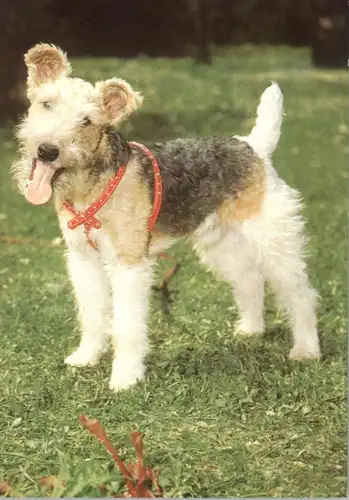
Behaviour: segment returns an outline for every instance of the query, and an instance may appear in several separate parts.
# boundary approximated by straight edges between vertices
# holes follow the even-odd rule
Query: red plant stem
[[[96,437],[112,456],[114,460],[117,464],[126,480],[127,487],[131,496],[136,497],[136,490],[134,486],[132,476],[127,468],[123,462],[119,457],[115,449],[110,442],[106,436],[104,431],[101,425],[97,420],[93,419],[88,419],[85,415],[80,416],[80,421],[85,428],[94,436]]]

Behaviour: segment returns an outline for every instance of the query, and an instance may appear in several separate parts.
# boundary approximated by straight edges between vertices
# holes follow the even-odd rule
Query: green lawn
[[[150,319],[151,355],[147,380],[133,389],[116,395],[109,391],[110,354],[95,368],[70,371],[62,361],[79,343],[71,289],[65,270],[63,249],[39,244],[60,235],[52,207],[31,207],[17,194],[8,173],[15,149],[9,130],[1,132],[0,208],[0,231],[8,235],[33,239],[32,245],[1,244],[0,389],[0,480],[6,480],[26,495],[40,495],[39,477],[46,474],[60,475],[69,481],[62,496],[98,496],[97,485],[102,482],[117,484],[122,480],[105,451],[78,423],[80,413],[99,419],[126,461],[134,456],[129,437],[134,429],[144,432],[146,461],[161,470],[161,482],[168,497],[272,496],[277,497],[333,497],[346,496],[347,390],[347,269],[347,157],[348,151],[347,72],[312,70],[308,51],[301,49],[244,47],[219,53],[212,67],[198,67],[190,60],[149,60],[83,59],[74,62],[75,74],[95,80],[116,75],[126,78],[147,97],[142,111],[124,129],[129,138],[146,141],[180,136],[247,133],[252,125],[259,96],[272,79],[279,82],[284,93],[286,113],[281,141],[274,160],[280,175],[304,194],[310,241],[309,273],[313,284],[322,296],[318,314],[323,356],[321,362],[298,364],[287,359],[291,334],[269,294],[266,301],[267,332],[262,338],[238,341],[231,336],[237,312],[228,285],[217,281],[202,269],[188,245],[179,245],[170,252],[181,262],[181,269],[169,286],[176,292],[171,319],[164,314],[159,298],[154,294]],[[161,263],[158,278],[168,263]]]

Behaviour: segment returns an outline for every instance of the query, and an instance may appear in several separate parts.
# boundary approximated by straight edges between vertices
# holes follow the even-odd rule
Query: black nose
[[[56,160],[58,158],[59,154],[59,149],[55,146],[51,144],[47,143],[44,143],[40,144],[37,151],[38,157],[41,160],[47,162],[52,162]]]

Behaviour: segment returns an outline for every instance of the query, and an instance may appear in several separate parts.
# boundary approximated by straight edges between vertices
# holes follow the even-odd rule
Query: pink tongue
[[[53,176],[55,172],[55,169],[49,165],[37,160],[36,162],[36,166],[33,173],[33,179],[29,183],[25,191],[25,198],[31,203],[35,205],[39,205],[44,204],[51,198],[52,192],[51,181]]]

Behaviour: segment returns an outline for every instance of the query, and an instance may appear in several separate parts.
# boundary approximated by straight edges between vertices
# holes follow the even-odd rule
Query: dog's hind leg
[[[319,342],[316,324],[316,313],[317,293],[309,284],[305,263],[301,254],[301,244],[299,240],[299,249],[296,241],[300,239],[298,234],[290,234],[288,238],[275,242],[270,253],[264,255],[264,267],[265,275],[289,317],[291,324],[293,336],[293,347],[290,353],[290,358],[296,359],[319,358],[320,354]]]
[[[261,260],[256,249],[243,234],[242,226],[237,223],[236,228],[232,229],[218,242],[212,245],[201,246],[197,245],[202,262],[219,277],[225,281],[231,283],[234,297],[238,308],[239,320],[235,328],[235,334],[250,335],[261,333],[264,331],[263,308],[264,302],[264,280],[262,272]]]
[[[294,255],[291,261],[281,254],[279,260],[274,259],[273,265],[267,271],[267,277],[278,298],[288,314],[291,322],[294,343],[290,353],[290,358],[295,359],[320,358],[320,353],[319,342],[316,325],[316,312],[315,314],[317,296],[316,292],[310,287],[306,273],[302,268],[302,261]]]
[[[260,236],[260,244],[263,250],[263,269],[265,277],[270,283],[290,319],[293,335],[293,347],[290,353],[292,359],[320,358],[320,350],[316,322],[316,312],[317,292],[310,287],[305,260],[305,247],[306,239],[304,233],[304,223],[300,213],[302,205],[298,192],[290,188],[283,182],[279,180],[279,189],[270,192],[264,207],[263,222],[263,230]]]
[[[106,350],[108,341],[108,325],[110,301],[109,294],[109,283],[104,269],[96,251],[91,248],[87,248],[85,252],[73,250],[69,250],[67,255],[68,267],[76,296],[81,326],[81,339],[79,347],[76,351],[66,358],[65,363],[72,366],[80,366],[93,365],[97,364],[102,353]]]

